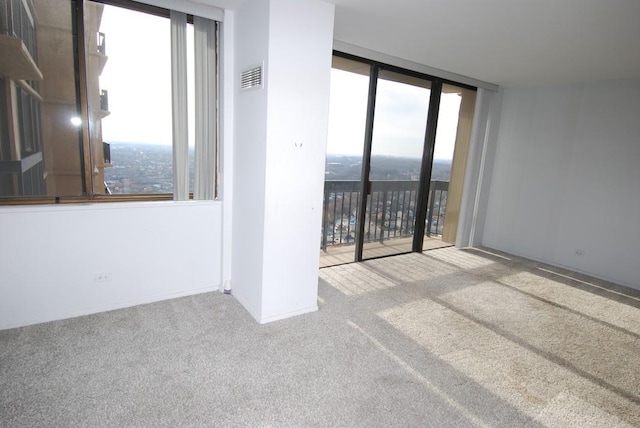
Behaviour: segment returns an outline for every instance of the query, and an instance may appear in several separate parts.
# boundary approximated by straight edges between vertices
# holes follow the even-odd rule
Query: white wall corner
[[[314,310],[317,306],[317,296],[320,240],[324,179],[324,168],[327,136],[333,35],[334,6],[317,0],[271,0],[269,39],[267,148],[265,186],[265,214],[262,316],[264,320],[275,320]]]
[[[219,189],[219,199],[223,201],[222,212],[222,239],[221,243],[222,269],[221,291],[223,291],[223,284],[232,279],[233,224],[233,190],[234,134],[234,122],[235,112],[234,108],[235,68],[235,47],[234,42],[235,20],[233,11],[225,11],[225,21],[221,23],[220,38],[220,81],[222,81],[220,99],[220,121],[221,125],[220,132],[220,173],[221,185]]]
[[[640,289],[640,266],[637,262],[637,244],[640,238],[640,224],[637,220],[640,209],[640,199],[636,197],[640,186],[640,171],[637,164],[640,154],[638,139],[640,132],[640,79],[623,79],[566,85],[508,88],[500,92],[500,129],[496,136],[491,135],[486,169],[492,171],[486,208],[478,211],[484,215],[483,245],[634,288]]]
[[[484,205],[483,201],[486,197],[491,171],[487,166],[487,154],[490,150],[490,144],[491,129],[497,130],[498,125],[499,111],[495,111],[498,92],[481,88],[478,88],[472,128],[471,139],[463,192],[463,197],[455,245],[459,248],[464,247],[470,247],[480,245],[482,233],[483,221],[478,221],[478,217],[482,218],[480,211]]]
[[[486,128],[484,131],[484,138],[481,169],[481,176],[477,184],[475,207],[473,213],[472,227],[469,239],[469,246],[480,246],[484,244],[484,236],[487,211],[491,190],[491,185],[493,177],[493,171],[497,147],[498,137],[500,131],[503,91],[501,88],[499,91],[492,93],[487,106],[487,113]]]
[[[233,12],[233,53],[233,69],[228,71],[234,75],[233,91],[234,97],[233,102],[234,116],[232,125],[233,129],[233,147],[232,172],[224,175],[226,180],[232,179],[232,195],[231,230],[232,238],[231,248],[224,248],[231,255],[230,259],[225,259],[231,271],[229,278],[233,280],[233,295],[258,321],[260,320],[263,282],[262,277],[263,256],[265,196],[264,187],[266,162],[267,89],[240,92],[239,83],[239,73],[249,65],[268,59],[269,5],[268,0],[256,0],[243,3]]]
[[[264,324],[281,320],[318,311],[318,304],[312,306],[295,310],[295,311],[288,312],[270,316],[260,318],[258,321],[260,324]]]

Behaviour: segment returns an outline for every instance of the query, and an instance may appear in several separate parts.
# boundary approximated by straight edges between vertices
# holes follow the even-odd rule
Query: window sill
[[[184,207],[207,206],[213,206],[222,205],[222,201],[218,200],[211,201],[197,200],[180,201],[166,200],[139,200],[117,201],[109,201],[113,203],[104,203],[92,201],[84,201],[68,202],[57,204],[20,204],[0,206],[0,213],[17,212],[53,211],[78,210],[93,210],[116,209],[132,209],[158,207]]]

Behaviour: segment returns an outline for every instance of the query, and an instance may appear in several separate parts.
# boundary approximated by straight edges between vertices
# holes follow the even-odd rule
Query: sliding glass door
[[[332,265],[355,261],[355,245],[358,233],[357,220],[361,197],[362,164],[364,147],[371,65],[338,56],[334,56],[331,74],[331,87],[328,136],[326,153],[325,182],[321,242],[321,266]]]
[[[442,87],[434,148],[430,185],[422,250],[437,248],[455,243],[460,209],[462,201],[462,195],[467,158],[476,99],[476,91],[457,85],[445,83]]]
[[[441,238],[444,231],[455,229],[456,217],[445,223],[445,214],[450,177],[464,177],[464,162],[458,161],[455,175],[452,159],[466,159],[466,147],[459,148],[466,135],[467,147],[475,97],[475,89],[458,86],[417,73],[337,53],[333,60],[329,129],[326,164],[321,253],[321,266],[326,266],[415,251],[446,245]],[[463,189],[459,178],[459,196]]]
[[[425,137],[431,92],[431,81],[392,71],[381,69],[378,74],[375,101],[375,111],[372,128],[371,150],[368,154],[368,178],[367,195],[364,207],[364,228],[361,259],[365,259],[409,252],[413,249],[416,216],[425,144]]]

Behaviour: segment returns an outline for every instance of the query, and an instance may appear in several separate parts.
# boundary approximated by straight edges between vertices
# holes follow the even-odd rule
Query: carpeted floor
[[[0,427],[130,427],[224,426],[465,427],[617,427],[640,426],[640,293],[508,255],[448,248],[322,269],[319,282],[320,311],[265,325],[257,325],[231,296],[211,293],[23,328],[0,331]]]

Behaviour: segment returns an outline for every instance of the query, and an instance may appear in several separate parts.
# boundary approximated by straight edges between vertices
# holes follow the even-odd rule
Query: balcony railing
[[[109,111],[108,92],[107,90],[101,90],[100,99],[100,109],[105,112]]]
[[[33,59],[37,64],[37,48],[36,31],[33,18],[33,11],[26,7],[27,2],[20,0],[0,0],[0,33],[21,39]]]
[[[102,55],[106,55],[106,37],[105,33],[101,32],[97,32],[97,51]]]
[[[390,239],[409,237],[413,235],[419,184],[419,181],[372,181],[371,194],[367,201],[367,213],[365,217],[364,242],[383,242]],[[321,248],[326,251],[327,247],[355,244],[357,224],[357,214],[361,196],[361,181],[325,181]],[[425,228],[426,236],[442,234],[449,181],[431,181]]]
[[[0,0],[0,33],[3,34],[8,34],[7,16],[8,14],[8,4],[7,0]]]
[[[110,165],[111,163],[111,155],[110,144],[105,142],[102,143],[103,147],[103,154],[104,164],[106,165]]]

